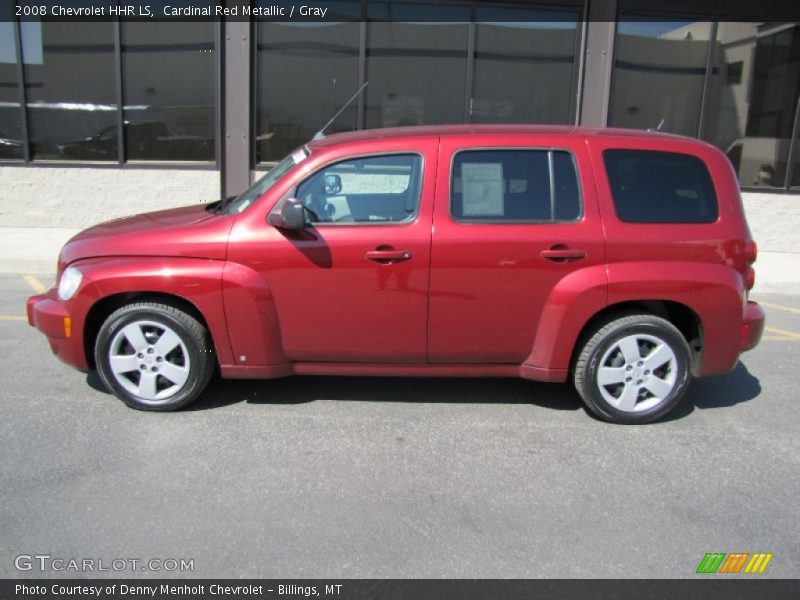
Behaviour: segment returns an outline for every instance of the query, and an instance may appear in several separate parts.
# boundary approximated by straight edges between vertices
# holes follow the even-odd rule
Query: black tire
[[[573,373],[575,387],[589,410],[603,420],[621,424],[640,424],[654,421],[674,409],[683,397],[691,380],[691,352],[685,339],[676,327],[664,319],[649,314],[631,314],[606,322],[588,338],[578,354]],[[648,369],[666,357],[668,361],[652,370]],[[666,345],[672,356],[657,344],[654,339]],[[640,359],[629,360],[637,351]],[[604,383],[600,385],[601,370]]]
[[[157,303],[142,302],[127,305],[112,313],[102,325],[95,343],[95,360],[98,371],[105,385],[129,407],[140,410],[157,411],[170,411],[184,407],[197,398],[207,386],[215,370],[213,346],[206,328],[195,318],[171,306]],[[132,334],[140,333],[139,353],[123,329],[127,328]],[[163,352],[176,338],[164,337],[168,330],[179,340],[171,350]],[[112,367],[112,352],[117,372]],[[174,381],[184,379],[179,384]]]

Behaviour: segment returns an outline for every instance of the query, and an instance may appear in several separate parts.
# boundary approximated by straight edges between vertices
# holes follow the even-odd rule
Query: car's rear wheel
[[[574,367],[574,383],[587,408],[602,419],[617,423],[634,424],[650,422],[664,416],[680,402],[691,380],[691,353],[685,338],[676,327],[664,319],[651,315],[635,314],[617,318],[603,325],[588,339],[581,349]]]
[[[155,303],[137,303],[124,306],[110,315],[100,329],[95,346],[95,361],[100,375],[107,387],[128,406],[141,410],[168,411],[186,406],[200,395],[209,382],[214,370],[213,355],[209,336],[204,326],[192,316],[171,306]]]

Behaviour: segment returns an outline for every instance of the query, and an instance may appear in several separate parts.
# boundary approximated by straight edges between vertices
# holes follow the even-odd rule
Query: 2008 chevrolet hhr
[[[148,410],[175,410],[198,398],[217,369],[223,378],[271,378],[297,374],[415,376],[513,376],[555,382],[571,379],[589,410],[606,420],[642,424],[664,415],[679,403],[692,378],[731,371],[741,353],[759,343],[765,312],[747,296],[754,283],[755,246],[747,227],[735,174],[725,155],[708,144],[678,136],[626,130],[528,126],[439,126],[360,131],[319,138],[296,150],[240,196],[220,202],[135,216],[91,227],[66,243],[59,257],[56,289],[28,299],[28,321],[46,335],[55,355],[79,369],[97,369],[105,384],[129,407]]]

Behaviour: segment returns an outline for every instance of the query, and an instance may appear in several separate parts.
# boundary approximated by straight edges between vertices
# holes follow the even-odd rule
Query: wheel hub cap
[[[625,412],[639,412],[651,409],[665,401],[675,387],[677,380],[677,360],[675,354],[668,344],[656,336],[645,334],[633,334],[616,341],[604,354],[599,362],[596,375],[598,388],[605,401],[618,410]]]
[[[190,369],[190,360],[187,347],[175,331],[164,324],[152,321],[141,320],[127,324],[118,331],[112,340],[108,357],[112,373],[117,383],[146,404],[160,404],[179,392],[187,382]]]

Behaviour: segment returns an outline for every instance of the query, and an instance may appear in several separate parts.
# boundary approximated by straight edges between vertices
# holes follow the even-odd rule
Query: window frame
[[[662,225],[683,226],[693,226],[697,225],[706,226],[718,223],[721,217],[720,203],[716,183],[706,162],[703,158],[693,153],[682,151],[663,150],[648,148],[610,147],[603,149],[601,153],[602,165],[605,177],[608,183],[610,197],[616,219],[624,225],[639,226],[658,226]],[[715,209],[715,217],[711,220],[701,221],[697,220],[687,221],[633,221],[624,219],[619,213],[614,188],[606,160],[606,153],[611,152],[635,152],[647,154],[663,154],[679,157],[687,157],[700,163],[708,178],[713,194],[713,205]]]
[[[585,214],[585,207],[581,173],[575,153],[571,148],[557,146],[477,146],[470,148],[463,148],[456,151],[451,156],[448,181],[448,213],[452,222],[461,225],[566,225],[575,224],[583,221]],[[458,218],[454,212],[452,190],[453,186],[455,162],[458,155],[464,153],[482,151],[529,151],[546,152],[548,156],[548,165],[550,188],[551,215],[554,217],[548,220],[484,219],[468,219]],[[577,186],[579,211],[575,219],[569,220],[559,220],[555,218],[554,173],[554,167],[552,156],[553,152],[564,152],[568,154],[573,164]]]
[[[356,154],[332,160],[321,165],[301,181],[295,184],[283,198],[298,198],[297,194],[299,187],[320,173],[334,165],[352,160],[390,156],[414,156],[419,158],[420,172],[417,194],[417,200],[414,211],[408,218],[401,221],[376,221],[364,222],[360,221],[344,222],[324,221],[312,222],[306,221],[306,225],[315,228],[322,226],[326,227],[381,226],[406,226],[414,224],[418,221],[421,209],[425,174],[425,157],[422,152],[415,150],[401,151],[373,152],[361,154]]]

